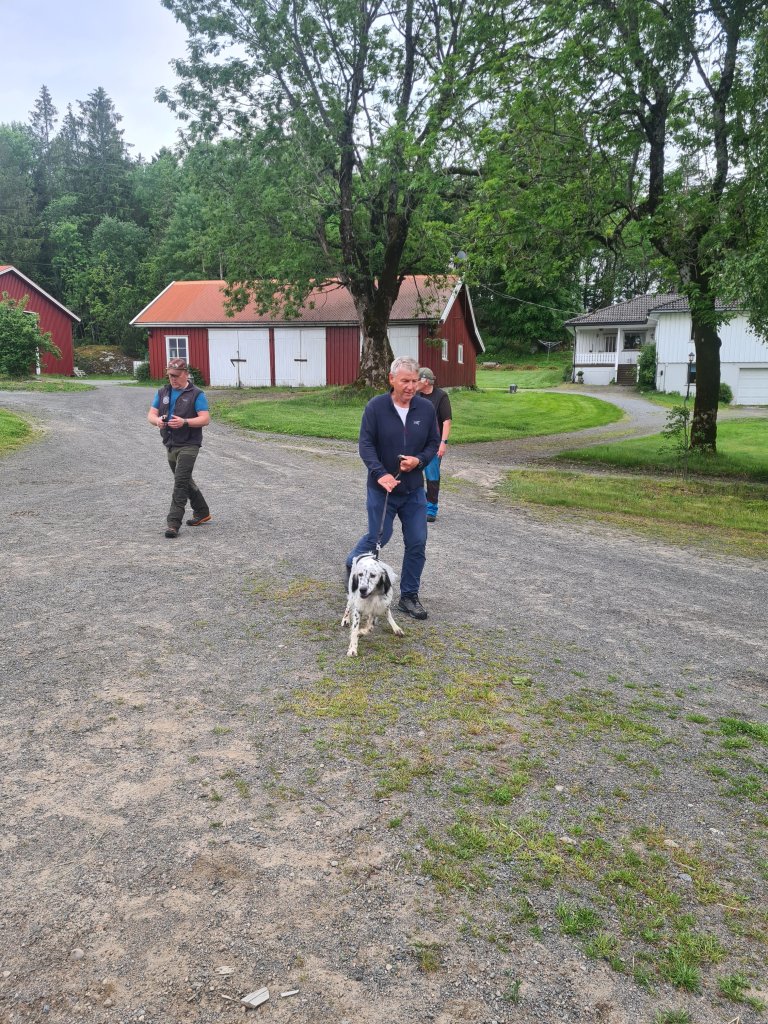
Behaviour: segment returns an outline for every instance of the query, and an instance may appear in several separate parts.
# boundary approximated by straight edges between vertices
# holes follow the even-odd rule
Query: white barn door
[[[208,331],[210,377],[212,386],[238,386],[238,381],[241,385],[254,387],[271,385],[271,379],[268,329],[240,329],[228,328]]]
[[[391,347],[395,358],[404,357],[412,358],[418,362],[419,358],[418,333],[418,325],[409,326],[389,327],[388,332]]]
[[[275,328],[275,382],[277,386],[324,386],[327,380],[326,361],[326,333],[324,328]]]

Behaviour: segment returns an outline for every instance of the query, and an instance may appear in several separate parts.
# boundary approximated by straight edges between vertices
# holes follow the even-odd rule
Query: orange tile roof
[[[250,323],[273,323],[356,324],[358,320],[352,297],[345,287],[334,281],[327,282],[310,293],[298,317],[290,321],[275,314],[260,315],[251,303],[231,317],[226,314],[224,289],[225,282],[218,280],[173,282],[130,322],[135,326],[172,325],[200,325]],[[445,312],[459,279],[453,276],[436,282],[424,275],[407,277],[402,284],[390,318],[393,322],[439,320]]]

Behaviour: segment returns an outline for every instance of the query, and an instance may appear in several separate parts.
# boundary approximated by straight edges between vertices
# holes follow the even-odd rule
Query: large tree
[[[193,134],[211,138],[222,128],[256,140],[249,207],[253,219],[281,234],[275,245],[268,231],[242,243],[227,256],[234,297],[242,301],[255,292],[266,302],[276,283],[307,289],[312,278],[332,274],[351,290],[363,335],[360,383],[381,386],[392,354],[387,337],[388,318],[406,272],[447,270],[451,230],[439,207],[452,197],[468,111],[468,84],[481,70],[489,49],[503,47],[507,29],[503,17],[511,5],[468,0],[252,0],[162,0],[186,27],[190,37],[187,59],[174,62],[182,83],[173,95],[159,94],[192,123]],[[493,24],[495,37],[491,47],[486,29]],[[427,218],[429,230],[417,231]]]
[[[539,89],[569,106],[579,127],[577,149],[590,142],[590,156],[577,175],[568,175],[568,183],[593,181],[596,167],[605,182],[598,190],[576,189],[579,197],[588,197],[589,222],[606,247],[617,248],[630,225],[639,224],[666,267],[674,269],[668,283],[686,295],[691,309],[697,368],[697,385],[691,436],[692,447],[715,451],[720,371],[718,327],[728,315],[717,303],[726,255],[742,247],[747,233],[735,199],[742,191],[743,159],[751,134],[759,129],[759,107],[754,103],[753,49],[765,9],[764,0],[605,0],[575,6],[568,0],[542,0],[532,6],[529,77]]]

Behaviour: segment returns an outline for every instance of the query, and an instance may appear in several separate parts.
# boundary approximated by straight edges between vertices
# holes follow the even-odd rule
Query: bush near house
[[[57,358],[61,358],[61,352],[52,342],[50,332],[42,333],[39,328],[37,316],[27,314],[26,309],[28,296],[17,301],[10,297],[6,291],[0,297],[0,372],[12,378],[21,378],[27,376],[33,368],[39,353],[46,352],[53,354]]]
[[[656,390],[656,348],[655,344],[648,344],[641,347],[638,359],[638,373],[637,386],[642,391]]]

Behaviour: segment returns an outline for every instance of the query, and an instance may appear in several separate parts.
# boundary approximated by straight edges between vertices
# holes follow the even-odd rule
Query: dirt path
[[[36,418],[47,432],[43,441],[2,459],[0,635],[3,650],[0,1021],[222,1024],[248,1017],[280,1024],[441,1024],[545,1021],[650,1024],[658,1007],[688,1010],[695,1024],[759,1020],[759,1012],[718,995],[718,978],[744,972],[758,990],[766,986],[757,906],[764,893],[760,798],[766,749],[760,728],[728,734],[723,721],[765,721],[766,568],[761,564],[678,549],[565,518],[547,519],[501,504],[485,486],[450,492],[430,540],[422,598],[431,615],[427,623],[406,622],[403,642],[377,630],[351,662],[340,626],[344,554],[363,530],[364,475],[353,445],[246,436],[217,422],[208,429],[197,475],[213,508],[214,524],[169,542],[162,537],[170,479],[158,438],[144,420],[152,391],[107,384],[93,392],[61,395],[1,394],[1,406]],[[698,980],[690,992],[667,976],[696,947]],[[270,1002],[247,1011],[238,999],[268,985]],[[478,448],[461,454],[468,472],[486,457]],[[600,921],[570,920],[568,913],[589,906]],[[401,547],[393,540],[387,560],[399,566]]]

